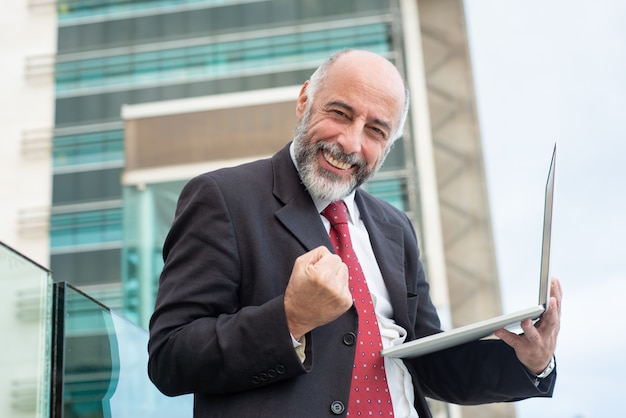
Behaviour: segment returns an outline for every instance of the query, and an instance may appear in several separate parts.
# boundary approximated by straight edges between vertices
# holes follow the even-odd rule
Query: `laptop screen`
[[[552,157],[546,185],[545,194],[542,247],[541,258],[541,267],[540,274],[541,282],[539,294],[539,304],[544,306],[547,311],[550,294],[550,273],[549,269],[552,217],[555,171],[556,151],[556,144],[555,144]]]

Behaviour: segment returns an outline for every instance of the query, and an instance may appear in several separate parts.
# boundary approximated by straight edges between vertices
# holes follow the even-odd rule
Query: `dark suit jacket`
[[[156,386],[167,395],[195,393],[195,417],[306,417],[345,415],[355,348],[351,334],[357,333],[357,314],[353,308],[336,320],[306,334],[306,361],[301,363],[294,351],[283,306],[283,297],[295,258],[320,245],[332,247],[312,200],[303,186],[286,147],[270,159],[204,174],[191,180],[181,193],[174,221],[164,246],[165,265],[161,276],[155,311],[150,323],[149,374]],[[509,401],[535,396],[551,396],[556,372],[537,385],[507,345],[499,341],[481,341],[405,361],[413,377],[417,410],[421,417],[430,416],[424,396],[462,404]],[[416,236],[406,214],[359,189],[355,198],[371,238],[371,243],[391,298],[395,321],[408,331],[407,341],[440,331],[440,323],[429,295],[429,289],[420,260]]]

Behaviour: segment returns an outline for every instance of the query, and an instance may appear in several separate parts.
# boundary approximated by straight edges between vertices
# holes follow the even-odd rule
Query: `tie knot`
[[[347,208],[344,201],[341,200],[330,203],[321,213],[332,225],[341,224],[348,224],[348,213]]]

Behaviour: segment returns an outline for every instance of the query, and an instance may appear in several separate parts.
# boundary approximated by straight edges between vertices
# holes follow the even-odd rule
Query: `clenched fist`
[[[342,262],[340,256],[331,253],[326,247],[322,246],[304,254],[296,259],[285,294],[284,301],[286,314],[290,331],[294,338],[298,339],[311,330],[334,320],[347,311],[352,305],[353,301],[348,285],[348,273],[347,266]]]

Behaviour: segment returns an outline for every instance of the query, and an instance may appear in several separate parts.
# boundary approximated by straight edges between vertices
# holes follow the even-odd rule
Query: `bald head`
[[[352,85],[374,93],[382,93],[389,98],[388,104],[394,108],[395,117],[393,123],[392,141],[401,136],[406,117],[408,112],[409,100],[408,92],[403,79],[396,67],[389,61],[380,55],[364,50],[342,50],[332,55],[314,72],[306,86],[306,93],[309,98],[309,106],[311,105],[315,97],[320,90],[340,86]]]

